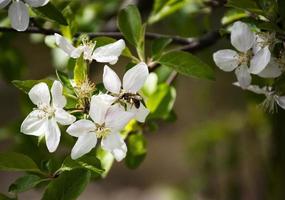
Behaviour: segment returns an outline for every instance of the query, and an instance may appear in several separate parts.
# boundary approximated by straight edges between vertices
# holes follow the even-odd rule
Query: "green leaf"
[[[0,200],[16,200],[16,198],[11,198],[1,193],[0,194]]]
[[[57,77],[66,88],[73,90],[73,86],[72,86],[69,78],[67,74],[58,70],[56,70],[56,73]]]
[[[27,156],[23,154],[11,152],[7,152],[9,153],[0,153],[0,170],[5,171],[23,171],[36,172],[40,172],[40,171],[36,164],[32,159]]]
[[[102,36],[103,37],[98,37],[94,38],[94,41],[96,41],[96,47],[98,47],[106,45],[117,41],[115,39],[110,37],[106,37]],[[123,56],[131,58],[132,56],[132,54],[128,47],[127,47],[123,50],[122,54]]]
[[[151,50],[151,56],[155,59],[156,59],[160,56],[162,52],[165,48],[167,46],[172,42],[172,39],[170,38],[158,38],[160,39],[156,39],[152,41]]]
[[[114,158],[112,154],[111,153],[104,150],[100,147],[101,148],[98,148],[96,153],[96,157],[101,161],[102,169],[104,169],[104,173],[102,175],[103,178],[107,176],[113,164],[114,160]]]
[[[91,175],[90,171],[80,168],[79,169],[75,169],[70,171],[63,172],[59,177],[49,183],[46,190],[45,191],[42,200],[75,200],[84,190],[90,180]]]
[[[86,81],[87,77],[87,64],[84,59],[82,54],[80,57],[80,58],[77,59],[76,64],[74,70],[74,80],[76,85],[79,86],[84,82]]]
[[[100,160],[93,155],[88,154],[86,155],[85,155],[76,160],[71,159],[71,157],[67,157],[64,161],[60,169],[62,171],[67,171],[71,170],[75,168],[84,168],[89,170],[96,176],[101,175],[104,171],[101,166]]]
[[[68,24],[65,18],[59,10],[50,2],[49,3],[42,7],[34,8],[35,11],[40,13],[44,16],[51,20],[56,22],[62,25],[67,26]]]
[[[174,87],[169,85],[165,83],[161,83],[163,84],[159,84],[157,89],[154,94],[147,99],[146,104],[151,113],[148,118],[153,119],[167,119],[173,107],[176,97],[176,91]]]
[[[134,169],[138,167],[142,162],[145,158],[147,152],[146,147],[146,141],[143,134],[141,133],[137,133],[139,134],[133,134],[128,137],[127,142],[128,149],[127,154],[125,161],[126,164],[129,168]]]
[[[118,18],[118,26],[120,30],[123,34],[126,39],[133,45],[136,47],[140,46],[141,40],[142,40],[141,36],[142,30],[142,24],[141,17],[139,11],[136,6],[132,5],[129,5],[119,13]]]
[[[49,79],[43,79],[39,80],[25,80],[23,81],[19,80],[15,80],[11,82],[17,87],[17,88],[26,93],[28,93],[33,86],[37,84],[42,82],[46,83],[50,88],[53,83],[53,81]]]
[[[149,24],[152,24],[159,21],[167,16],[168,16],[174,13],[178,10],[182,8],[185,4],[189,3],[189,0],[155,0],[153,8],[149,18],[148,21]]]
[[[246,10],[252,13],[259,14],[257,15],[262,15],[266,14],[262,11],[258,5],[255,0],[228,0],[227,4],[225,4],[229,7],[231,7],[239,9]]]
[[[18,193],[26,191],[34,187],[40,183],[44,181],[47,181],[47,179],[43,179],[38,176],[34,175],[25,175],[25,176],[18,178],[14,183],[10,185],[9,190],[9,192]]]
[[[161,56],[161,57],[158,61],[160,64],[168,67],[171,68],[184,75],[198,78],[209,79],[213,80],[214,76],[212,68],[195,56],[190,53],[181,51],[173,51],[165,54]]]

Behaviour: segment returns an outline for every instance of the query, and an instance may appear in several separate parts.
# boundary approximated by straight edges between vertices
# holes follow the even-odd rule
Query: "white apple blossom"
[[[251,85],[246,88],[246,89],[252,92],[257,94],[261,94],[265,96],[266,98],[262,104],[263,107],[270,112],[275,112],[276,110],[276,104],[278,105],[283,109],[285,109],[285,96],[281,96],[276,93],[272,88],[272,87],[267,86],[261,87],[257,85]],[[232,84],[239,87],[240,87],[240,83],[236,82]]]
[[[135,114],[135,119],[140,122],[144,122],[146,118],[150,111],[144,106],[142,102],[142,97],[137,93],[143,86],[149,74],[148,67],[144,62],[140,62],[126,72],[123,78],[123,82],[122,84],[118,76],[112,69],[105,65],[104,69],[103,78],[103,83],[105,87],[111,94],[117,98],[117,102],[122,103],[126,106],[127,110]]]
[[[107,44],[107,45],[96,48],[95,47],[96,43],[91,42],[84,39],[81,46],[75,47],[66,39],[60,35],[56,33],[55,32],[55,37],[56,43],[67,55],[73,58],[79,58],[83,52],[83,55],[84,59],[90,61],[95,60],[98,62],[103,63],[116,64],[118,60],[118,58],[121,54],[125,47],[125,43],[123,39],[121,39],[113,43]]]
[[[18,31],[24,31],[28,28],[29,24],[29,13],[27,4],[32,7],[41,7],[46,5],[49,1],[50,0],[21,0],[13,0],[15,1],[9,0],[0,0],[0,9],[5,7],[9,5],[10,4],[8,11],[8,15],[11,22],[11,27]],[[11,4],[9,3],[12,2]]]
[[[32,102],[37,106],[26,118],[23,122],[21,126],[21,132],[28,135],[41,136],[45,137],[47,147],[50,152],[54,152],[57,148],[60,141],[60,137],[61,133],[57,123],[64,125],[69,125],[73,123],[76,119],[75,117],[67,112],[63,109],[66,104],[66,98],[62,95],[63,89],[62,84],[58,81],[54,81],[51,90],[51,95],[48,87],[46,83],[39,83],[32,87],[28,94]]]
[[[234,47],[238,50],[238,52],[230,49],[220,50],[213,54],[213,58],[217,66],[224,71],[229,72],[234,70],[241,87],[244,89],[251,84],[251,74],[255,74],[258,75],[265,69],[269,62],[271,57],[271,55],[268,45],[262,48],[254,54],[252,50],[255,42],[255,34],[251,31],[249,26],[242,22],[235,22],[232,27],[231,32],[231,42]]]
[[[74,123],[68,127],[67,132],[71,135],[78,138],[78,139],[72,150],[71,155],[71,159],[76,159],[91,151],[91,149],[95,147],[97,143],[97,139],[101,139],[101,147],[105,150],[113,154],[113,155],[117,161],[121,161],[126,155],[127,147],[119,132],[123,129],[128,122],[134,117],[134,113],[127,112],[122,109],[116,105],[112,105],[116,99],[108,94],[100,94],[98,95],[94,95],[91,99],[89,115],[92,120],[82,119]]]

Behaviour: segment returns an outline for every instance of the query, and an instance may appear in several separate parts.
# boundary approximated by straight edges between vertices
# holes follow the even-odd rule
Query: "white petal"
[[[49,89],[46,83],[45,83],[42,82],[37,84],[32,87],[28,94],[29,96],[29,97],[34,104],[38,106],[42,104],[47,104],[47,106],[50,102],[50,94]]]
[[[118,133],[110,133],[110,134],[102,139],[101,144],[102,148],[107,151],[113,154],[113,155],[117,161],[121,161],[124,157],[125,158],[127,150],[127,147],[124,141]]]
[[[1,9],[7,6],[11,1],[12,0],[0,0],[0,9]]]
[[[228,72],[233,70],[238,66],[239,62],[239,56],[237,52],[233,50],[227,49],[225,50],[221,50],[214,53],[213,56],[214,61],[217,66],[224,71]]]
[[[53,35],[55,35],[55,39],[56,43],[67,55],[71,57],[76,58],[80,57],[81,54],[83,50],[82,51],[79,47],[78,49],[76,48],[68,41],[63,37],[60,35],[56,33]]]
[[[56,121],[62,125],[69,125],[73,123],[76,119],[76,117],[70,114],[64,110],[60,108],[61,109],[56,109],[55,116]]]
[[[80,119],[82,120],[79,120],[74,123],[67,128],[66,132],[72,136],[77,137],[79,137],[86,133],[94,131],[96,128],[95,124],[92,121],[84,119]]]
[[[127,110],[135,115],[136,116],[134,116],[136,120],[142,123],[144,123],[146,118],[148,115],[150,111],[141,103],[140,102],[140,107],[137,109],[134,105],[128,106]]]
[[[90,109],[89,114],[90,116],[94,122],[100,124],[100,125],[104,123],[107,111],[111,105],[117,98],[114,97],[106,94],[98,94],[100,95],[96,95],[92,96],[90,105]]]
[[[123,111],[122,108],[116,105],[110,107],[106,115],[105,123],[106,127],[110,128],[117,131],[122,130],[131,119],[135,117],[134,113]]]
[[[95,49],[95,50],[92,57],[98,62],[107,63],[111,64],[112,65],[117,63],[118,59],[118,58],[124,49],[125,48],[125,44],[124,40],[121,39],[115,42]]]
[[[27,6],[21,1],[14,1],[9,7],[8,11],[8,15],[11,22],[12,27],[18,31],[24,31],[28,28],[29,24],[29,15]]]
[[[81,45],[82,46],[79,46],[72,51],[71,50],[70,57],[77,59],[75,58],[79,58],[84,51],[85,47]]]
[[[271,54],[269,49],[268,46],[264,48],[257,52],[251,60],[250,63],[250,67],[249,69],[250,73],[254,74],[258,74],[259,73],[263,70],[265,69],[265,68],[268,64],[270,62]]]
[[[264,39],[257,34],[255,34],[255,39],[252,50],[253,50],[254,55],[255,54],[260,50],[263,48]]]
[[[60,130],[54,118],[50,119],[49,119],[47,123],[46,128],[45,138],[47,147],[49,151],[50,152],[54,152],[57,148],[59,144],[60,140],[60,136],[61,136]]]
[[[285,109],[285,96],[277,96],[276,99],[277,104],[282,108]]]
[[[25,0],[26,4],[27,3],[32,7],[41,7],[45,5],[50,1],[48,0]]]
[[[66,104],[66,99],[64,95],[63,94],[63,88],[62,84],[58,81],[54,81],[54,82],[51,89],[52,99],[53,106],[57,108],[63,108]]]
[[[72,159],[77,159],[85,154],[89,152],[96,146],[97,140],[96,133],[92,132],[88,133],[85,133],[81,136],[80,136],[72,149],[71,156]]]
[[[47,119],[45,118],[40,118],[39,115],[40,117],[43,113],[42,111],[38,110],[34,110],[27,116],[21,125],[21,127],[20,129],[22,133],[29,135],[40,136],[44,134],[45,132],[45,123]]]
[[[253,45],[255,37],[253,32],[251,31],[249,26],[247,24],[238,21],[233,24],[231,31],[231,42],[234,47],[238,50],[242,52],[245,52],[250,49]]]
[[[268,92],[265,87],[261,88],[257,85],[251,85],[246,89],[253,92],[257,94],[262,94],[266,95]]]
[[[84,48],[83,53],[84,51],[84,58],[85,60],[89,60],[91,62],[93,59],[92,55],[93,57],[93,53],[95,45],[96,44],[91,44],[89,45],[85,45]]]
[[[104,86],[106,89],[112,93],[117,94],[119,94],[121,89],[121,82],[117,74],[110,68],[106,65],[104,67],[103,80]]]
[[[248,70],[248,67],[246,65],[242,65],[236,69],[235,72],[236,75],[239,83],[241,87],[241,88],[245,89],[250,85],[251,81],[251,76]]]
[[[279,77],[282,73],[282,72],[278,64],[277,62],[276,64],[275,58],[271,58],[270,62],[269,63],[265,68],[265,69],[261,71],[258,75],[259,76],[265,78],[274,78]]]
[[[257,94],[265,94],[265,95],[267,94],[267,90],[266,87],[261,88],[257,85],[249,85],[246,89]],[[238,87],[241,87],[239,83],[238,82],[236,82],[234,83],[232,84]]]
[[[123,89],[127,91],[126,92],[136,93],[140,90],[147,78],[149,74],[148,67],[144,62],[140,62],[140,63],[136,65],[130,69],[126,72],[123,78]]]

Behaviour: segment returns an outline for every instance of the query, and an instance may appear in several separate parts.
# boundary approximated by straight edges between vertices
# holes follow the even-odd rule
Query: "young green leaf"
[[[151,50],[151,56],[155,59],[156,59],[160,56],[162,52],[168,44],[169,45],[172,41],[172,39],[170,38],[158,38],[160,39],[156,39],[152,41]]]
[[[231,7],[244,10],[249,11],[249,12],[264,16],[265,14],[262,10],[258,5],[255,0],[228,0],[226,5],[229,7]]]
[[[68,24],[65,18],[59,10],[50,2],[49,3],[42,7],[34,8],[35,11],[41,14],[49,19],[54,21],[60,24],[61,25],[67,26]]]
[[[80,168],[69,171],[66,171],[59,175],[59,177],[49,183],[44,193],[42,200],[75,200],[84,190],[90,180],[91,174],[89,170],[88,170]]]
[[[64,86],[65,87],[69,89],[73,90],[73,86],[72,86],[69,78],[67,74],[63,72],[56,70],[56,74],[58,79],[61,81]]]
[[[15,86],[22,91],[26,93],[28,93],[30,90],[34,85],[39,83],[42,82],[46,83],[50,88],[53,82],[52,80],[48,79],[42,79],[40,80],[25,80],[23,81],[19,80],[15,80],[11,82],[15,85],[13,86]]]
[[[123,34],[126,39],[133,45],[136,47],[138,47],[139,46],[141,41],[142,25],[141,17],[139,11],[136,6],[132,5],[129,5],[119,13],[118,18],[118,26],[120,30]]]
[[[0,194],[0,200],[16,200],[16,198],[11,198],[1,193]]]
[[[36,172],[40,172],[39,168],[33,160],[27,156],[23,154],[13,152],[10,152],[6,153],[0,153],[0,170],[5,171],[21,171]]]
[[[34,187],[42,182],[47,181],[47,179],[43,179],[38,176],[29,174],[19,178],[12,184],[11,184],[9,188],[9,192],[18,193],[26,191]]]
[[[213,80],[214,76],[212,68],[205,63],[197,57],[191,54],[191,53],[180,51],[173,51],[165,54],[161,56],[161,57],[158,61],[160,64],[168,67],[171,68],[184,75],[198,78],[209,79]]]
[[[155,0],[154,3],[154,5],[152,11],[148,20],[148,23],[151,24],[155,23],[159,21],[165,17],[170,15],[174,13],[181,8],[186,4],[190,2],[187,0]]]
[[[64,161],[60,170],[64,171],[68,171],[73,169],[76,168],[84,168],[90,170],[93,174],[93,175],[97,176],[101,175],[104,171],[101,166],[100,160],[93,155],[88,154],[86,155],[85,155],[76,160],[74,160],[69,157],[67,157]]]
[[[101,161],[102,169],[104,169],[104,173],[102,173],[102,176],[103,178],[107,176],[113,164],[114,160],[114,159],[113,155],[109,152],[106,151],[101,148],[98,148],[96,153],[96,157]]]
[[[81,85],[84,81],[85,82],[87,78],[87,65],[83,57],[83,55],[81,55],[81,57],[77,59],[76,64],[74,70],[74,80],[77,86]]]
[[[147,152],[146,147],[146,141],[143,134],[141,133],[137,133],[139,134],[133,134],[128,137],[127,142],[128,150],[127,155],[125,161],[126,164],[129,168],[134,169],[138,167],[141,164],[145,157]]]
[[[163,84],[159,84],[157,89],[156,92],[147,99],[146,104],[151,113],[149,116],[150,119],[166,119],[169,115],[173,107],[176,97],[176,92],[175,88],[165,83],[161,83]]]

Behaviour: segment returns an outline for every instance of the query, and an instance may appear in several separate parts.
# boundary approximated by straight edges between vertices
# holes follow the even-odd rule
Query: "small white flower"
[[[135,114],[136,121],[143,122],[149,113],[149,110],[145,107],[141,101],[142,99],[138,92],[143,86],[149,74],[147,65],[143,61],[130,69],[126,72],[123,78],[123,82],[122,84],[118,76],[112,69],[105,65],[104,70],[103,77],[103,81],[105,88],[115,96],[116,96],[119,102],[124,102],[127,106],[127,110]]]
[[[71,155],[72,159],[76,159],[91,151],[91,149],[95,147],[97,142],[97,138],[101,138],[101,147],[105,150],[113,154],[113,155],[117,161],[121,161],[126,155],[127,147],[119,132],[123,129],[128,122],[134,117],[133,113],[127,112],[123,110],[117,105],[112,105],[116,98],[106,94],[98,94],[100,95],[93,96],[91,100],[89,114],[92,120],[82,119],[74,123],[68,127],[67,132],[71,135],[78,138],[78,139],[72,150]]]
[[[250,85],[251,81],[251,74],[258,74],[263,71],[268,64],[270,60],[271,54],[269,50],[268,45],[261,49],[253,55],[251,48],[253,47],[255,40],[255,34],[251,31],[249,26],[247,24],[240,22],[235,22],[232,27],[231,34],[231,43],[239,52],[229,49],[217,51],[213,56],[213,58],[217,66],[224,71],[229,72],[234,70],[241,87],[245,89],[246,87]]]
[[[58,81],[54,81],[51,90],[51,95],[48,87],[46,83],[39,83],[32,87],[28,94],[32,102],[37,106],[26,118],[23,122],[21,126],[21,132],[28,135],[41,136],[45,135],[46,144],[49,152],[54,152],[57,148],[60,141],[60,137],[61,133],[57,123],[64,125],[68,125],[73,123],[76,119],[75,117],[67,112],[63,109],[66,104],[66,99],[62,93],[63,89],[62,84]]]
[[[10,19],[12,27],[16,30],[19,31],[24,31],[28,28],[29,24],[29,13],[27,5],[25,3],[32,7],[41,7],[46,5],[49,1],[50,0],[26,0],[22,1],[18,0],[14,0],[9,7],[8,11],[8,15]],[[11,0],[0,0],[0,9],[5,7],[10,4]]]
[[[66,39],[60,35],[56,33],[55,34],[56,44],[69,56],[73,58],[78,58],[80,57],[82,53],[85,60],[89,60],[91,62],[92,60],[96,60],[98,62],[103,63],[116,64],[118,60],[118,58],[121,54],[125,47],[125,41],[121,39],[113,43],[103,46],[99,47],[94,50],[96,44],[85,40],[83,40],[83,44],[77,47],[75,47]]]
[[[272,87],[266,87],[266,86],[261,88],[260,86],[256,85],[251,85],[246,88],[246,89],[252,92],[257,94],[261,94],[265,95],[266,98],[262,104],[263,108],[271,113],[276,111],[276,104],[280,106],[283,109],[285,109],[285,96],[281,96],[277,94],[276,93],[276,92],[272,90]],[[232,84],[239,87],[240,87],[240,83],[236,82]]]

